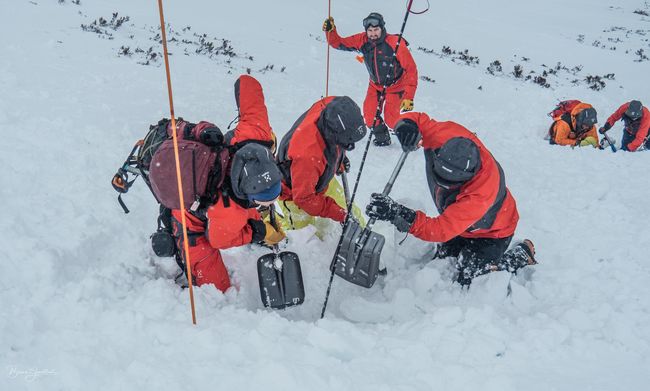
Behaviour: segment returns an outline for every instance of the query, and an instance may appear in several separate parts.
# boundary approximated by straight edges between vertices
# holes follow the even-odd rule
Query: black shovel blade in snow
[[[265,307],[270,307],[274,309],[282,309],[288,307],[303,304],[305,296],[301,268],[297,253],[286,251],[267,254],[258,259],[257,267],[261,298]]]
[[[379,271],[379,264],[381,252],[385,243],[385,239],[382,235],[362,228],[357,221],[350,219],[344,231],[340,249],[337,258],[335,273],[347,281],[366,288],[371,288],[376,281]]]

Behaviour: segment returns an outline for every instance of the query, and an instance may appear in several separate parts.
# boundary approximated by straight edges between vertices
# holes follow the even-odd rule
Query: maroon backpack
[[[220,188],[224,181],[227,171],[230,158],[229,150],[225,145],[209,146],[199,141],[201,133],[207,128],[216,126],[210,123],[203,121],[195,125],[179,119],[177,126],[178,150],[184,202],[184,207],[189,210],[195,212],[202,203],[209,202],[216,199],[216,190]],[[149,167],[148,178],[151,184],[151,188],[155,196],[161,204],[170,209],[180,209],[180,199],[178,189],[173,141],[171,137],[172,127],[170,122],[168,126],[168,138],[162,142],[153,155]]]

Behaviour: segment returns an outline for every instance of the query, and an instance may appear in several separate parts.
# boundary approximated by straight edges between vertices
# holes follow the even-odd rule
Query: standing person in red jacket
[[[301,115],[281,141],[278,150],[278,163],[283,175],[283,192],[281,198],[286,209],[290,214],[289,219],[294,221],[301,211],[309,216],[318,216],[328,218],[342,223],[346,217],[345,201],[337,204],[334,196],[329,193],[330,188],[338,184],[333,176],[344,169],[349,170],[349,161],[346,156],[346,151],[352,150],[357,142],[363,138],[367,131],[358,105],[348,96],[330,96],[322,99],[313,104],[309,110]],[[302,228],[293,224],[293,228]],[[299,216],[300,221],[305,219]],[[296,206],[286,205],[292,203]]]
[[[598,130],[602,135],[614,126],[615,122],[622,119],[624,122],[624,130],[622,140],[622,149],[631,152],[639,150],[642,146],[646,149],[650,149],[650,137],[648,137],[650,130],[650,111],[637,100],[633,100],[619,107],[618,110],[609,117],[603,127]]]
[[[285,234],[281,229],[277,230],[270,224],[262,220],[256,208],[260,206],[269,206],[279,197],[281,190],[281,174],[269,149],[256,143],[251,143],[241,147],[233,156],[230,170],[223,184],[216,194],[217,201],[205,210],[194,213],[186,211],[186,219],[188,226],[189,249],[194,285],[213,284],[221,291],[226,291],[231,285],[229,276],[219,251],[252,243],[260,243],[273,246],[285,238]],[[183,267],[185,260],[182,241],[181,210],[172,210],[172,225],[180,255],[179,265]]]
[[[454,122],[437,122],[423,113],[409,113],[402,116],[396,127],[396,134],[404,151],[413,151],[422,143],[426,164],[426,175],[433,200],[440,214],[436,217],[427,217],[424,212],[410,209],[381,194],[374,193],[366,211],[369,216],[392,222],[399,231],[410,233],[423,240],[442,243],[438,249],[437,257],[457,256],[458,282],[467,286],[474,277],[493,271],[506,270],[513,272],[524,266],[535,264],[533,244],[528,239],[506,252],[515,231],[519,217],[514,199],[506,186],[504,172],[499,164],[474,133]]]
[[[382,88],[386,86],[386,95],[381,108],[384,112],[385,120],[379,119],[379,123],[373,129],[375,145],[383,146],[391,144],[389,128],[393,129],[400,115],[400,110],[407,111],[413,110],[413,103],[418,81],[418,73],[416,65],[404,39],[395,59],[395,51],[399,36],[394,34],[387,34],[383,17],[378,13],[373,12],[363,20],[364,32],[347,37],[341,37],[338,33],[332,16],[325,20],[323,27],[329,44],[336,49],[361,52],[370,77],[367,93],[363,107],[363,111],[366,124],[369,128],[373,127]]]
[[[256,142],[266,146],[275,152],[276,147],[276,137],[270,125],[262,87],[258,80],[251,76],[247,75],[241,75],[236,81],[234,87],[235,98],[238,110],[238,123],[234,130],[225,133],[225,141],[227,145],[236,145],[251,142]]]

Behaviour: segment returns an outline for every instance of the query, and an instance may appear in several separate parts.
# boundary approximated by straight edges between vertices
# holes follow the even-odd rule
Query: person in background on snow
[[[277,159],[283,175],[283,190],[281,198],[284,212],[283,227],[298,229],[315,222],[314,216],[328,218],[342,223],[347,215],[346,202],[340,185],[334,175],[349,170],[350,164],[345,152],[352,150],[357,142],[364,138],[367,131],[358,105],[348,96],[330,96],[322,99],[313,104],[309,110],[300,116],[280,142]],[[361,214],[358,210],[356,214],[360,218]]]
[[[473,278],[493,271],[506,270],[513,272],[524,266],[535,264],[534,249],[531,240],[525,240],[506,252],[513,237],[519,217],[514,198],[506,186],[504,172],[499,164],[474,133],[454,122],[437,122],[423,113],[409,113],[403,115],[397,124],[395,131],[404,151],[415,151],[421,143],[424,149],[427,179],[433,200],[440,214],[436,217],[427,217],[424,212],[410,209],[381,194],[373,193],[365,214],[371,217],[392,222],[400,232],[407,232],[422,240],[441,243],[438,247],[436,258],[457,257],[458,283],[468,286]]]
[[[622,149],[628,151],[638,151],[644,149],[650,149],[650,137],[648,137],[650,130],[650,111],[637,100],[633,100],[624,104],[609,117],[603,127],[598,130],[602,135],[614,126],[615,122],[622,119],[624,123],[624,130],[622,140]]]
[[[278,243],[286,237],[283,231],[262,220],[257,208],[261,206],[268,206],[275,202],[281,191],[281,175],[270,149],[255,143],[250,143],[242,147],[233,155],[231,168],[221,188],[217,190],[217,201],[200,213],[185,212],[188,231],[189,249],[193,281],[194,285],[214,284],[218,289],[225,292],[231,285],[230,280],[219,250],[255,243],[271,246]],[[179,264],[184,270],[185,258],[182,241],[181,210],[172,210],[172,227],[179,251]]]
[[[597,112],[591,105],[577,101],[578,103],[571,110],[560,115],[555,118],[549,129],[549,141],[551,145],[576,146],[586,146],[590,145],[596,148],[599,148],[599,137],[596,129],[597,117]]]
[[[383,17],[378,13],[373,12],[363,20],[364,32],[347,37],[341,37],[338,33],[332,16],[325,20],[323,27],[329,44],[336,49],[351,51],[357,51],[361,53],[370,77],[369,84],[363,107],[364,118],[367,126],[372,129],[375,124],[375,117],[380,100],[380,94],[385,84],[386,88],[386,95],[379,112],[384,111],[384,119],[378,118],[378,123],[373,130],[375,145],[382,146],[391,144],[389,128],[393,129],[400,115],[400,111],[413,111],[413,103],[418,81],[418,73],[416,65],[404,39],[401,43],[396,58],[394,56],[399,35],[387,34]]]
[[[238,123],[235,129],[226,132],[224,139],[227,145],[237,145],[242,146],[247,143],[254,142],[268,147],[274,152],[276,148],[276,137],[270,125],[262,87],[258,80],[251,76],[247,75],[241,75],[236,81],[234,87],[235,98],[238,110]]]

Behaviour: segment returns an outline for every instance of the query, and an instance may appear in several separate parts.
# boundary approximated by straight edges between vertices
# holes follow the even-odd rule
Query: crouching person
[[[473,132],[454,122],[437,122],[423,113],[410,113],[402,115],[396,126],[396,134],[404,151],[415,151],[421,143],[424,149],[427,179],[433,200],[440,214],[436,217],[426,216],[424,212],[410,209],[381,194],[373,194],[366,211],[367,216],[392,222],[399,231],[410,233],[423,240],[440,243],[436,257],[443,258],[448,256],[457,258],[458,282],[463,285],[469,285],[474,277],[494,271],[503,270],[514,272],[523,266],[535,264],[534,249],[531,241],[525,240],[508,251],[519,218],[514,198],[506,186],[502,168]]]
[[[276,229],[270,224],[262,220],[256,208],[260,206],[269,206],[277,199],[281,191],[281,175],[270,150],[262,145],[252,143],[243,146],[233,155],[230,168],[222,185],[215,192],[216,201],[204,210],[197,213],[186,211],[186,219],[188,226],[189,249],[193,281],[193,285],[213,284],[221,291],[227,290],[231,285],[230,279],[219,250],[255,243],[270,245],[276,244],[285,238],[284,232]],[[172,221],[181,259],[177,260],[184,269],[185,256],[184,252],[180,210],[172,210]]]
[[[650,149],[650,111],[637,100],[633,100],[622,105],[608,118],[603,127],[599,129],[600,134],[604,134],[613,127],[616,122],[620,120],[624,121],[624,129],[622,141],[622,149],[631,152]]]
[[[572,106],[568,106],[566,112],[559,112],[557,108],[554,112],[558,112],[559,115],[555,117],[549,129],[549,142],[551,145],[576,146],[591,146],[595,148],[599,148],[599,137],[596,129],[597,117],[597,112],[591,105],[577,101],[568,101],[576,103]]]
[[[331,97],[319,100],[297,120],[289,131],[282,139],[279,146],[277,160],[283,176],[282,183],[283,189],[281,198],[284,213],[283,226],[294,230],[316,223],[315,217],[323,217],[342,223],[347,215],[346,202],[341,186],[335,178],[336,174],[349,170],[349,160],[345,153],[353,149],[355,144],[365,136],[367,130],[359,106],[348,96]],[[318,227],[320,237],[323,233],[322,228]],[[355,216],[361,217],[361,213],[357,210]]]

